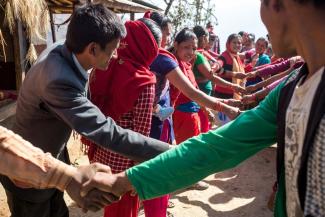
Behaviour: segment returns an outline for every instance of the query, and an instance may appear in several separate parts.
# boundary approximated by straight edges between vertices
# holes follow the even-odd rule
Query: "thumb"
[[[92,182],[92,180],[88,180],[90,181],[85,182],[82,186],[80,190],[80,193],[81,197],[85,197],[88,193],[90,191],[94,188]]]
[[[98,163],[94,163],[93,165],[97,173],[98,172],[102,172],[110,174],[112,174],[111,169],[108,165],[106,165]]]
[[[90,191],[95,188],[102,191],[107,192],[111,192],[111,187],[113,183],[113,180],[111,176],[114,176],[110,173],[104,172],[96,172],[95,176],[91,178],[91,179],[87,181],[81,186],[80,195],[83,197],[87,195],[89,191]]]

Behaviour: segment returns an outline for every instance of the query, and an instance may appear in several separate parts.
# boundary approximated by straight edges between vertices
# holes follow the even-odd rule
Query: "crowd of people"
[[[64,45],[56,46],[41,56],[28,72],[18,96],[16,120],[13,132],[1,127],[0,132],[1,152],[0,181],[5,188],[12,217],[28,217],[70,216],[61,191],[66,190],[82,209],[94,211],[105,207],[104,217],[137,217],[141,199],[146,217],[166,217],[169,204],[169,193],[184,187],[207,189],[208,185],[200,180],[210,174],[232,168],[264,148],[277,143],[277,177],[275,188],[274,214],[279,217],[325,216],[323,166],[325,162],[324,141],[325,125],[324,66],[325,50],[323,40],[325,33],[325,24],[314,21],[324,19],[325,3],[317,0],[299,1],[262,0],[261,5],[261,17],[269,32],[269,36],[255,40],[255,35],[244,31],[228,35],[225,51],[220,52],[220,41],[210,22],[206,26],[184,27],[172,37],[173,27],[170,18],[157,12],[148,12],[140,19],[124,23],[112,12],[100,4],[88,4],[77,9],[72,13]],[[72,131],[81,134],[81,141],[87,148],[87,152],[91,165],[79,168],[69,167],[69,156],[66,145]],[[301,18],[299,14],[309,15],[303,21],[309,24],[306,31],[300,28]]]

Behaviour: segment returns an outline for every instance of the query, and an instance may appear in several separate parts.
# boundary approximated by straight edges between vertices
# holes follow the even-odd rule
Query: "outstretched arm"
[[[213,173],[229,169],[234,167],[251,156],[263,149],[275,143],[276,139],[276,131],[277,127],[276,118],[278,99],[282,83],[257,108],[246,112],[241,115],[235,120],[222,127],[217,129],[190,139],[180,144],[179,146],[164,153],[151,160],[129,169],[126,172],[111,176],[104,173],[99,173],[95,175],[93,180],[84,185],[83,194],[93,187],[97,187],[102,190],[112,192],[118,196],[133,188],[136,190],[141,199],[150,199],[176,190],[190,185]]]
[[[56,188],[62,191],[66,190],[70,196],[79,206],[85,210],[89,209],[95,211],[109,204],[116,199],[116,198],[109,194],[94,191],[91,193],[92,197],[81,198],[80,193],[80,189],[83,183],[92,178],[97,171],[105,172],[106,174],[110,174],[110,168],[103,165],[95,164],[78,168],[75,168],[60,161],[51,156],[49,153],[45,153],[40,149],[23,139],[18,135],[9,130],[0,126],[0,157],[1,161],[0,166],[0,174],[6,175],[18,185],[22,187],[31,187],[39,189],[50,188]],[[99,197],[102,201],[98,204],[98,199]],[[93,198],[96,201],[92,201]]]
[[[207,62],[206,62],[197,66],[197,68],[200,72],[206,79],[210,80],[217,85],[228,88],[232,89],[234,92],[239,93],[245,93],[246,89],[240,86],[240,85],[229,82],[218,76],[214,73],[213,72]]]
[[[72,86],[68,89],[66,84],[62,84],[63,81],[56,81],[47,85],[43,95],[43,101],[49,110],[55,114],[74,130],[93,142],[103,147],[127,157],[138,162],[141,162],[152,158],[169,149],[169,144],[147,137],[135,132],[119,127],[110,117],[106,117],[100,110],[83,95],[81,90],[77,89]]]
[[[167,77],[170,82],[179,90],[186,96],[195,102],[203,106],[213,110],[220,111],[221,111],[227,114],[232,119],[236,117],[239,113],[239,109],[235,108],[224,103],[224,100],[213,97],[206,94],[202,91],[194,87],[187,77],[182,72],[179,67],[178,67],[173,70],[167,74]]]

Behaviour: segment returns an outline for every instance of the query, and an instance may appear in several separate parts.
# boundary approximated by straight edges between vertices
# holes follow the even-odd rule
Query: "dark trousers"
[[[39,203],[35,203],[19,199],[16,195],[11,193],[8,191],[6,191],[8,205],[11,213],[11,217],[69,217],[69,211],[67,207],[63,198],[63,193],[57,190],[55,192],[49,200]]]

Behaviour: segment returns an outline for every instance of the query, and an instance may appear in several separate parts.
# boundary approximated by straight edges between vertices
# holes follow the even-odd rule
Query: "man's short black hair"
[[[213,25],[211,21],[208,21],[206,25],[206,29],[207,28],[213,27]]]
[[[325,1],[323,0],[293,0],[300,3],[308,3],[312,2],[313,3],[315,7],[324,7],[325,5]]]
[[[293,0],[293,1],[303,4],[308,3],[312,3],[315,7],[320,8],[318,7],[323,7],[324,10],[325,6],[325,1],[323,0]],[[267,5],[269,4],[269,0],[263,0],[263,2]]]
[[[161,29],[164,29],[169,23],[172,24],[172,21],[166,16],[158,12],[155,11],[151,13],[150,18],[152,20],[156,22]]]
[[[250,33],[249,32],[248,37],[254,44],[255,40],[255,34],[253,33]]]
[[[241,37],[245,36],[243,35],[247,33],[245,31],[241,31],[238,33]]]
[[[101,4],[95,4],[89,3],[75,10],[71,17],[70,24],[69,22],[66,38],[66,45],[71,52],[75,53],[79,53],[83,52],[85,48],[89,43],[94,42],[99,44],[102,49],[105,49],[106,45],[110,42],[116,39],[124,38],[126,35],[126,30],[121,20],[117,16],[117,15],[105,7]]]
[[[194,27],[193,30],[193,31],[196,35],[198,39],[203,36],[209,36],[209,32],[202,26],[198,25]]]

